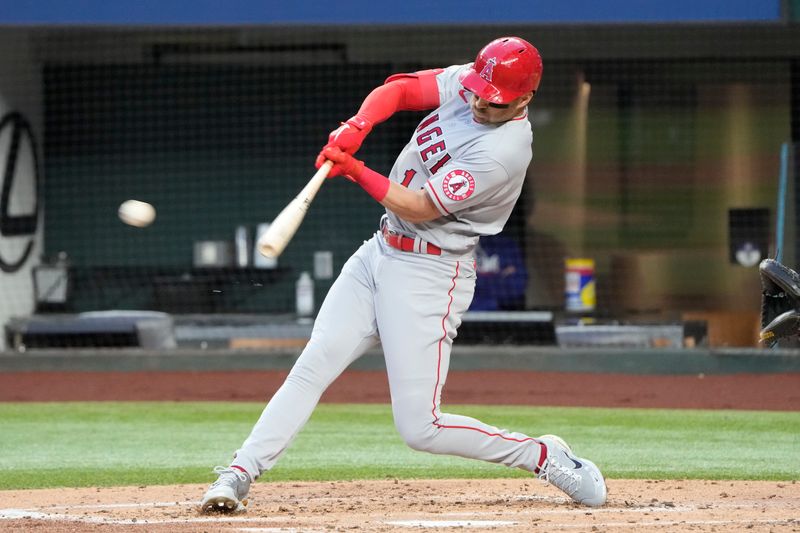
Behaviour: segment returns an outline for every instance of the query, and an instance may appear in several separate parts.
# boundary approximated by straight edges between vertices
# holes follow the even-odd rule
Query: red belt
[[[433,255],[441,255],[442,250],[437,246],[420,239],[418,248],[415,247],[416,238],[409,237],[393,232],[385,226],[382,231],[386,243],[392,247],[405,252],[411,252],[428,254]]]

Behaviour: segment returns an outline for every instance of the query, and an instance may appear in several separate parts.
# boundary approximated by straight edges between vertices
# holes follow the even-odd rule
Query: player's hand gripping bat
[[[280,212],[272,222],[269,228],[259,239],[257,245],[260,253],[269,258],[274,258],[279,256],[298,229],[319,189],[324,182],[333,165],[333,161],[326,161],[318,170],[296,197]]]

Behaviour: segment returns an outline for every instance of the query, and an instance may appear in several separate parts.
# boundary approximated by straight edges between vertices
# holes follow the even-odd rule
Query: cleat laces
[[[237,480],[245,483],[249,482],[249,476],[240,470],[222,466],[216,466],[212,471],[220,477],[210,486],[215,487],[222,485],[227,485],[236,488],[237,484]]]
[[[572,498],[579,490],[581,483],[581,476],[574,472],[572,468],[560,464],[555,458],[547,457],[541,469],[543,473],[540,479],[546,482],[550,483],[563,491]]]

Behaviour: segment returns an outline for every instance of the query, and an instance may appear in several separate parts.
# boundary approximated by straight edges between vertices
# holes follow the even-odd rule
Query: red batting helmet
[[[460,82],[467,89],[481,98],[490,102],[504,104],[531,91],[535,92],[539,86],[543,68],[541,56],[536,48],[524,39],[517,37],[502,37],[489,43],[479,52],[473,65],[460,75]]]

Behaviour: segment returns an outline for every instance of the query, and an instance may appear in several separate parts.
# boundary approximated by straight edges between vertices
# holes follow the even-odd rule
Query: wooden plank
[[[277,348],[304,348],[309,339],[303,338],[231,338],[228,345],[232,349],[254,349]]]

